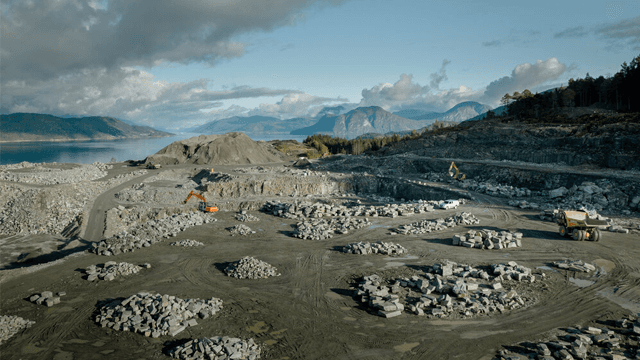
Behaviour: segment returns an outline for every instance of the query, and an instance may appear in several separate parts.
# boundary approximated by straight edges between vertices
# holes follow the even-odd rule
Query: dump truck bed
[[[607,221],[587,218],[584,223],[588,226],[606,226],[608,225]]]

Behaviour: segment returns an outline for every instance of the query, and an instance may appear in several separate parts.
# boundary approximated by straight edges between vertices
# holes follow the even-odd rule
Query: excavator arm
[[[191,191],[184,202],[186,204],[192,196],[194,196],[204,202],[206,202],[205,198],[202,196],[192,191]]]
[[[452,162],[448,171],[449,176],[450,176],[457,180],[464,180],[466,177],[466,175],[460,173],[458,168],[457,167],[454,162]],[[454,172],[455,169],[455,174]]]

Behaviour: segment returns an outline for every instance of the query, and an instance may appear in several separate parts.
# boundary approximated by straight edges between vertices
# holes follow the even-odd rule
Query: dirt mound
[[[187,163],[196,164],[216,164],[220,165],[233,164],[250,164],[280,162],[285,160],[284,155],[267,144],[254,141],[243,133],[236,132],[219,135],[202,135],[174,142],[156,153],[146,158],[145,163],[152,162],[156,164],[171,165]]]

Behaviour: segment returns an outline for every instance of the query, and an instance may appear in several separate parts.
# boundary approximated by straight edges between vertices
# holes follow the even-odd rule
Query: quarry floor
[[[506,200],[474,193],[475,200],[455,210],[443,210],[394,218],[370,218],[371,226],[322,241],[303,240],[289,236],[296,222],[251,210],[261,221],[245,223],[257,232],[248,236],[231,236],[224,228],[241,223],[233,218],[237,212],[223,209],[212,216],[218,221],[188,229],[175,237],[149,247],[111,257],[80,253],[39,270],[14,276],[1,283],[0,314],[17,315],[37,323],[0,345],[0,358],[5,359],[167,359],[166,351],[184,339],[225,335],[243,338],[252,337],[263,346],[263,359],[492,359],[501,346],[543,339],[556,328],[591,324],[640,311],[640,235],[604,232],[601,242],[576,242],[557,235],[557,224],[538,220],[538,211],[522,210],[506,206]],[[446,259],[470,265],[486,265],[511,261],[545,272],[547,280],[532,284],[537,302],[530,307],[497,315],[462,319],[430,319],[407,313],[389,320],[369,313],[353,295],[356,279],[376,273],[386,279],[416,274],[420,266],[432,265]],[[139,334],[102,328],[93,321],[98,301],[128,296],[144,290],[186,298],[222,298],[223,311],[174,337],[147,338]],[[498,250],[478,250],[450,245],[452,235],[473,228],[516,230],[524,234],[521,248]],[[458,211],[470,212],[481,220],[480,226],[459,227],[424,235],[389,235],[389,228],[424,219],[434,219],[451,215]],[[221,269],[244,256],[253,256],[276,267],[282,276],[257,280],[242,280],[226,276]],[[84,268],[111,260],[136,264],[149,263],[153,266],[131,276],[117,278],[111,282],[92,283],[85,280]],[[408,256],[356,255],[341,253],[338,248],[352,242],[381,240],[400,244],[408,250]],[[597,273],[577,273],[550,267],[550,263],[567,258],[584,260],[598,265]],[[46,290],[67,293],[59,304],[50,308],[30,303],[27,297]],[[183,239],[192,239],[205,243],[203,247],[179,248],[169,244]],[[94,209],[105,209],[114,205],[108,196],[101,196],[94,205]],[[296,198],[283,197],[281,201],[292,201]],[[96,236],[88,227],[87,233]]]

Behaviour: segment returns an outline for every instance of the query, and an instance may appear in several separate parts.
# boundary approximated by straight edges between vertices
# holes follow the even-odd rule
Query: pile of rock
[[[189,327],[197,325],[196,316],[205,319],[215,314],[222,309],[222,300],[214,298],[208,300],[194,299],[183,300],[174,296],[157,294],[153,295],[146,292],[142,292],[122,300],[114,300],[103,305],[100,309],[100,313],[96,315],[95,322],[104,327],[108,327],[116,330],[136,332],[148,337],[156,338],[163,335],[174,336]]]
[[[148,247],[168,237],[174,236],[188,228],[210,222],[215,221],[215,218],[211,218],[207,214],[199,212],[193,212],[191,213],[179,214],[157,220],[151,220],[137,226],[129,230],[92,244],[90,251],[97,254],[106,256],[115,255],[125,252],[130,252],[143,247]]]
[[[354,216],[389,217],[406,216],[418,213],[433,211],[434,206],[437,206],[439,202],[435,201],[425,201],[421,200],[415,203],[387,204],[383,206],[363,205],[357,205],[351,206],[304,202],[300,203],[282,203],[278,201],[270,201],[265,204],[262,210],[266,213],[285,218],[293,219],[316,218],[321,218],[325,216]]]
[[[253,222],[261,220],[257,217],[250,214],[248,214],[246,210],[243,210],[235,216],[236,220],[244,222]]]
[[[194,240],[188,239],[186,239],[181,241],[175,242],[173,242],[169,245],[176,246],[190,247],[197,246],[202,246],[205,244],[204,243]]]
[[[522,233],[518,232],[504,231],[506,230],[499,231],[487,229],[481,230],[470,230],[465,234],[457,234],[453,236],[452,245],[457,246],[463,246],[468,248],[487,249],[499,249],[521,247],[522,245]]]
[[[545,277],[541,275],[533,275],[530,269],[513,262],[506,264],[494,264],[489,271],[462,264],[448,261],[441,264],[436,264],[426,269],[423,275],[415,275],[410,278],[397,278],[390,286],[376,275],[364,277],[358,286],[357,295],[381,316],[388,317],[399,316],[402,309],[415,314],[442,317],[457,315],[462,316],[469,316],[502,312],[523,307],[531,304],[533,300],[517,293],[516,290],[503,289],[503,282],[509,281],[532,282]]]
[[[91,265],[84,270],[88,274],[87,279],[89,281],[94,281],[99,280],[110,281],[114,280],[118,276],[128,276],[139,272],[143,268],[150,268],[151,266],[148,262],[140,266],[124,262],[118,263],[114,261],[109,261],[102,265],[102,268],[98,265]]]
[[[66,237],[73,235],[71,230],[80,228],[83,218],[83,214],[87,214],[93,200],[107,189],[122,183],[137,175],[132,172],[102,181],[84,181],[77,183],[67,183],[54,186],[36,187],[14,183],[0,184],[0,233],[4,235],[14,235],[20,233],[40,234],[44,233],[53,234],[61,234]]]
[[[563,187],[557,188],[549,191],[548,196],[551,200],[556,202],[559,208],[570,209],[578,209],[582,206],[589,209],[594,209],[598,211],[605,209],[618,212],[624,209],[638,209],[640,202],[640,195],[636,193],[635,197],[632,193],[626,194],[608,180],[602,179],[595,182],[584,182],[579,186],[575,185],[569,188]],[[630,212],[628,210],[623,211]]]
[[[215,337],[191,340],[168,351],[170,357],[186,360],[194,360],[205,359],[218,360],[239,359],[254,360],[260,358],[261,349],[252,338],[245,340],[237,338],[214,336]]]
[[[33,184],[44,185],[50,185],[74,183],[93,180],[101,178],[107,175],[106,169],[113,166],[100,163],[95,163],[90,165],[79,165],[71,169],[65,170],[54,168],[37,166],[30,172],[0,172],[0,180]]]
[[[6,341],[14,335],[24,329],[28,328],[36,322],[27,320],[17,316],[10,316],[4,315],[0,317],[0,344]]]
[[[431,220],[424,220],[401,226],[391,230],[390,235],[402,234],[406,235],[413,234],[422,234],[434,231],[439,231],[460,225],[471,225],[480,223],[479,219],[472,214],[464,212],[449,217],[445,219],[442,218],[430,221]]]
[[[263,261],[247,256],[236,262],[231,263],[224,271],[229,276],[240,279],[258,279],[267,278],[273,276],[280,276],[281,274],[277,272],[277,269],[271,265]]]
[[[511,347],[511,351],[504,349],[499,351],[496,359],[529,359],[533,357],[540,359],[634,359],[640,358],[640,351],[637,342],[640,337],[640,320],[636,317],[631,315],[615,321],[609,321],[607,327],[595,326],[579,326],[555,329],[556,336],[548,341],[533,343],[529,342]],[[528,349],[526,353],[521,357],[513,353],[517,349]]]
[[[304,221],[296,224],[296,228],[293,233],[293,236],[298,238],[312,240],[322,240],[332,238],[334,234],[347,234],[351,230],[358,229],[372,224],[366,219],[358,219],[350,217],[338,217],[328,221],[324,219]]]
[[[586,272],[595,271],[596,267],[592,264],[584,262],[581,260],[574,260],[564,259],[566,260],[553,262],[552,264],[556,267],[563,269],[574,271]]]
[[[369,276],[365,276],[358,286],[357,295],[361,297],[361,302],[365,302],[380,316],[388,318],[398,316],[402,314],[402,310],[404,310],[404,306],[401,302],[398,295],[391,294],[389,288],[378,275],[374,274]]]
[[[479,183],[474,180],[466,180],[460,185],[464,188],[469,189],[476,192],[498,197],[505,197],[509,198],[516,197],[525,197],[532,196],[532,191],[526,188],[522,188],[514,187],[509,185],[501,184],[496,184],[488,182],[481,182]]]
[[[41,293],[32,295],[29,299],[30,302],[40,305],[46,305],[47,307],[51,307],[56,304],[60,303],[60,297],[66,295],[66,292],[58,292],[56,297],[52,294],[54,293],[50,291],[44,291]]]
[[[240,225],[235,225],[231,227],[226,228],[226,230],[230,232],[232,236],[237,235],[247,235],[257,233],[247,226],[242,224],[238,224]]]
[[[366,243],[362,242],[352,243],[345,246],[342,249],[343,252],[351,254],[360,254],[364,255],[373,254],[396,255],[406,253],[407,251],[405,248],[398,244],[395,244],[390,242],[386,243],[381,241],[374,243]]]

